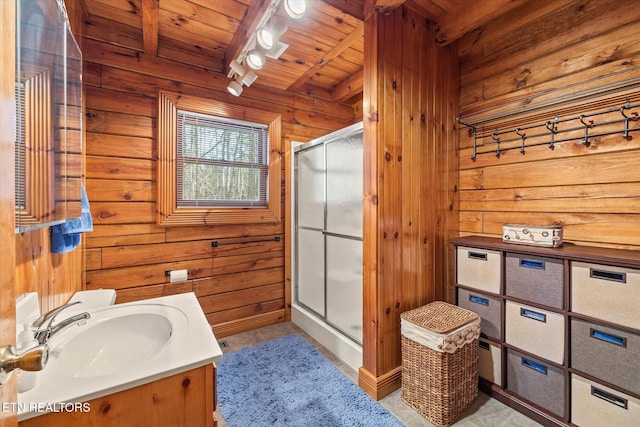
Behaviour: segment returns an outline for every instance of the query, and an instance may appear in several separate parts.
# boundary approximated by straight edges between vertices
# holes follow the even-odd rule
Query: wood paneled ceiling
[[[384,12],[405,3],[438,24],[438,42],[444,46],[491,18],[524,2],[526,0],[489,0],[480,2],[461,0],[307,0],[307,13],[299,20],[288,19],[288,29],[281,39],[290,46],[278,60],[268,59],[264,69],[257,71],[258,79],[255,84],[279,89],[304,92],[341,102],[361,93],[364,56],[364,18],[373,11]],[[247,36],[256,26],[263,10],[270,5],[270,0],[82,0],[87,14],[87,37],[99,38],[104,41],[186,64],[195,65],[227,75],[229,63],[245,45]],[[286,20],[285,11],[281,7],[276,16]]]

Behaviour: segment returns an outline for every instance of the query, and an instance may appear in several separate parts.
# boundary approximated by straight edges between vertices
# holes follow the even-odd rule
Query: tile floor
[[[489,397],[483,393],[479,393],[478,399],[465,413],[462,419],[455,423],[454,427],[506,427],[510,426],[525,427],[541,426],[539,424],[496,400]],[[293,333],[298,333],[313,345],[351,379],[357,383],[357,372],[344,363],[293,323],[286,322],[231,336],[218,340],[226,342],[227,347],[223,347],[223,352],[228,352],[238,350],[242,348],[278,338]],[[433,427],[433,425],[404,403],[401,398],[401,390],[397,390],[379,401],[383,406],[408,427]],[[219,427],[227,427],[218,407],[217,414]]]

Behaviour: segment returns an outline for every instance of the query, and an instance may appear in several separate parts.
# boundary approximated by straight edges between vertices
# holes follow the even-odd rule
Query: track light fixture
[[[306,9],[306,5],[305,0],[284,0],[284,7],[286,12],[291,18],[296,19],[301,18],[304,14]]]
[[[276,38],[270,29],[266,27],[262,27],[264,28],[259,29],[256,35],[257,42],[260,47],[266,50],[273,48]]]
[[[235,80],[231,81],[227,87],[228,92],[233,95],[237,97],[241,95],[243,91],[243,89],[242,84]]]
[[[248,87],[249,86],[257,79],[257,74],[250,70],[242,76],[241,82]]]
[[[282,0],[272,0],[269,6],[264,12],[237,58],[230,62],[227,76],[232,79],[227,88],[228,92],[235,96],[241,96],[243,89],[243,85],[249,86],[257,79],[257,75],[251,70],[261,70],[265,64],[267,58],[278,59],[289,45],[280,41],[280,37],[288,30],[285,22],[276,22],[274,17]],[[283,0],[285,13],[291,18],[296,19],[302,18],[306,10],[305,0]],[[246,71],[245,66],[252,69]]]
[[[258,46],[267,51],[271,50],[278,45],[280,37],[288,30],[287,25],[284,23],[277,25],[273,23],[269,23],[259,28],[256,34],[256,39]]]
[[[254,70],[261,70],[263,67],[266,60],[265,55],[261,50],[257,49],[253,49],[247,54],[246,59],[246,64]]]

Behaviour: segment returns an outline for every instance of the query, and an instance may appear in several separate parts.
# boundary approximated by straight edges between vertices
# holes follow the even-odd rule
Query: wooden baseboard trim
[[[214,325],[213,326],[213,330],[216,338],[220,338],[256,329],[262,327],[282,322],[285,320],[285,310],[282,309],[271,312],[257,315],[237,320]]]
[[[384,397],[393,392],[401,387],[401,381],[402,367],[398,366],[392,370],[380,376],[376,377],[363,367],[360,368],[359,373],[359,386],[369,395],[376,400],[379,400]]]

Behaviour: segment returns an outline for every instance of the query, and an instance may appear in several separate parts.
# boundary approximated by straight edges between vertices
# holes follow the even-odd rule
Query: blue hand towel
[[[51,227],[51,252],[60,254],[69,252],[77,247],[80,243],[80,233],[93,231],[93,225],[88,198],[84,186],[81,186],[81,214],[80,218],[71,219],[62,224],[55,225]]]

